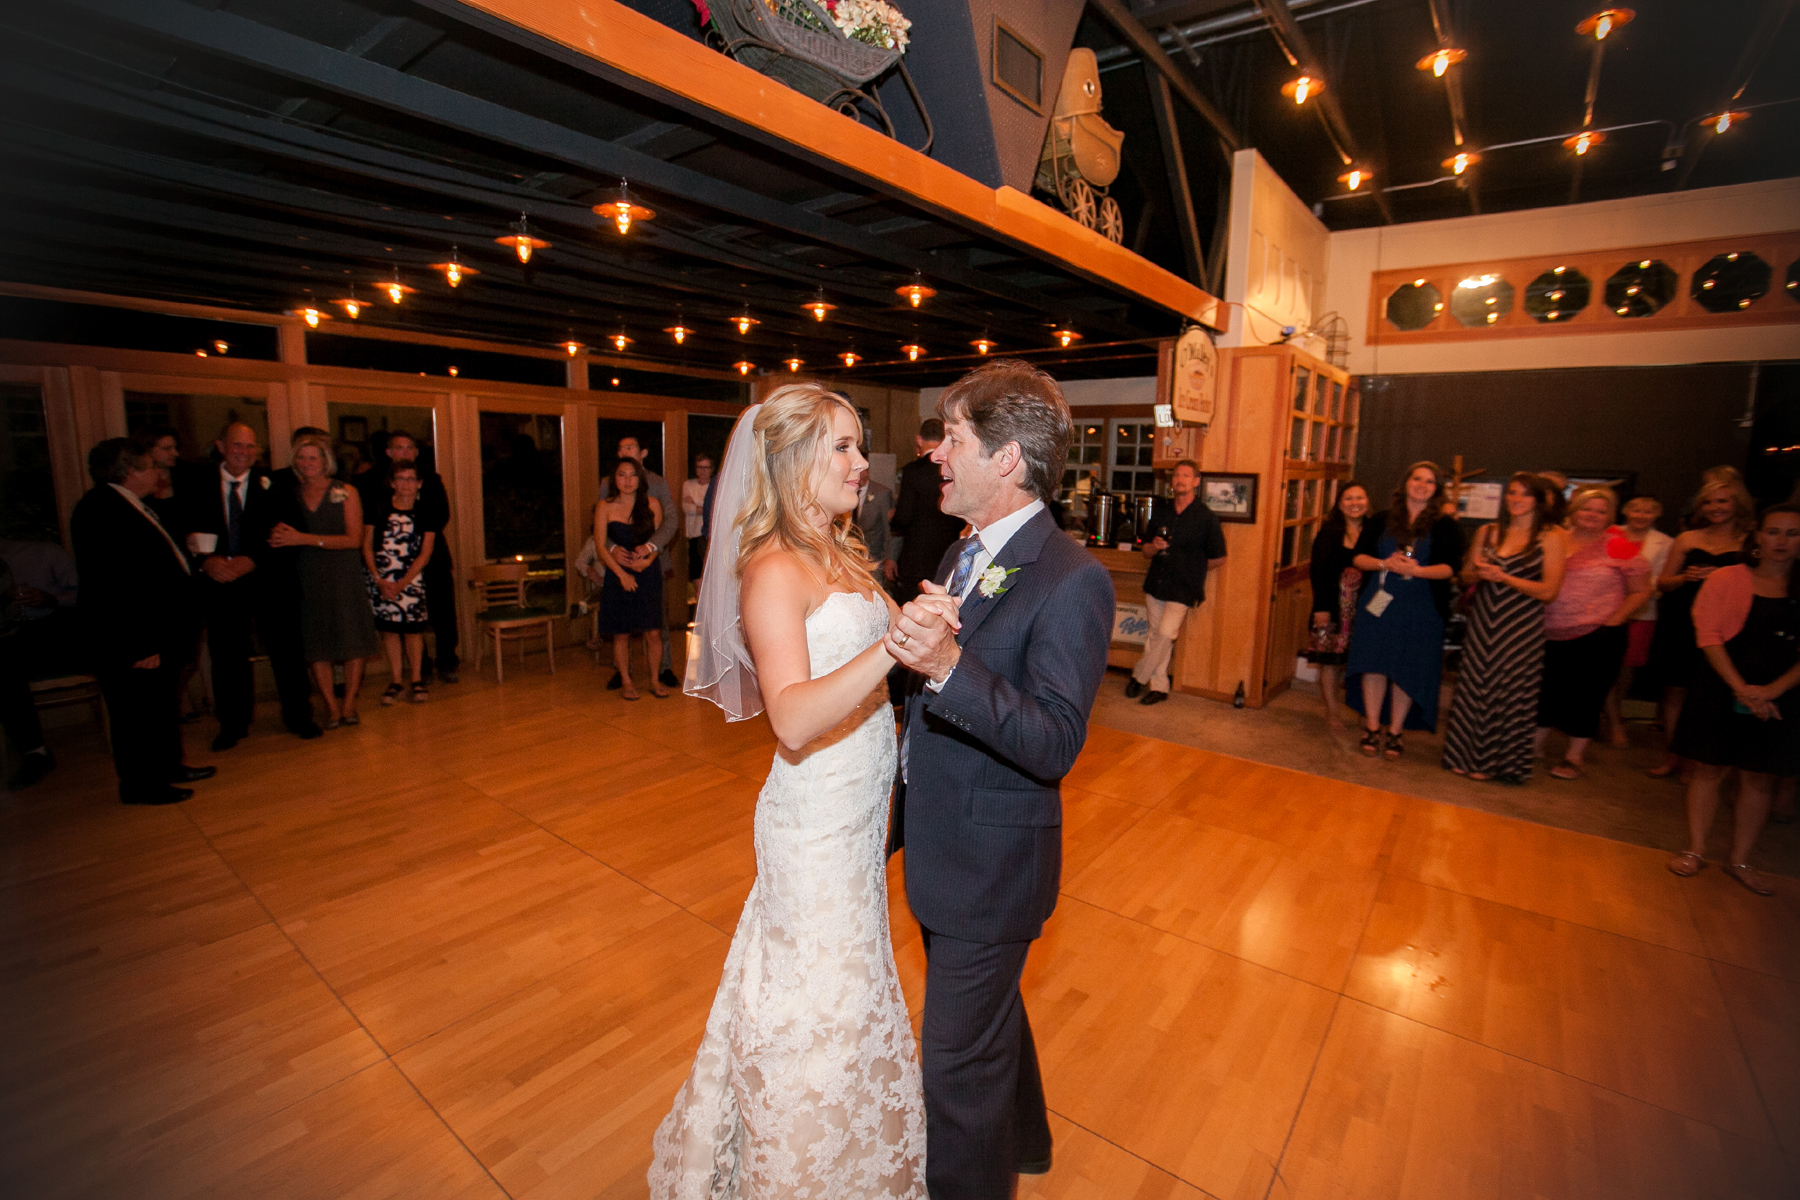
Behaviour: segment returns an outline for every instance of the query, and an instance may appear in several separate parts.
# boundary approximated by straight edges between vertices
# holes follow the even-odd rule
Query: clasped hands
[[[1767,685],[1753,685],[1747,683],[1734,689],[1734,699],[1749,709],[1751,714],[1761,720],[1781,719],[1781,713],[1775,702],[1780,694]]]
[[[200,565],[203,572],[217,583],[231,583],[241,578],[255,568],[255,560],[245,556],[229,556],[214,554],[203,559]]]
[[[1383,560],[1383,568],[1390,572],[1410,578],[1417,574],[1419,565],[1415,559],[1399,551],[1396,551]]]
[[[312,544],[317,541],[318,535],[304,534],[285,522],[280,522],[272,528],[268,540],[271,547],[280,548]]]
[[[960,630],[960,600],[948,594],[945,588],[930,581],[922,581],[920,595],[903,606],[883,640],[888,654],[902,665],[924,675],[935,683],[943,683],[962,656],[955,634]]]

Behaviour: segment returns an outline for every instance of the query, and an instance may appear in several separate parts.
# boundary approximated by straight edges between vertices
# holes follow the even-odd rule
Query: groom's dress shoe
[[[1124,691],[1125,698],[1130,699],[1136,699],[1145,692],[1146,685],[1133,678],[1127,684]]]
[[[1149,691],[1139,701],[1140,705],[1148,706],[1166,702],[1169,698],[1169,692]]]

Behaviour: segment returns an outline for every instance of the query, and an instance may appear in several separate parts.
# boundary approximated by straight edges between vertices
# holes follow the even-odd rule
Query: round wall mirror
[[[1395,327],[1404,331],[1417,331],[1428,325],[1444,308],[1441,291],[1423,278],[1399,286],[1386,301],[1386,317]]]
[[[1675,272],[1660,260],[1644,260],[1625,264],[1607,280],[1604,293],[1605,302],[1618,317],[1639,318],[1652,315],[1668,304],[1675,297],[1678,278]]]
[[[1584,273],[1572,268],[1558,267],[1540,274],[1528,286],[1523,306],[1527,314],[1541,323],[1552,323],[1567,320],[1587,307],[1591,297],[1591,285]]]
[[[1468,277],[1459,281],[1454,289],[1450,305],[1451,313],[1460,324],[1466,327],[1478,327],[1494,324],[1514,306],[1515,290],[1509,282],[1494,274],[1482,274]]]
[[[1713,313],[1725,313],[1743,310],[1768,293],[1772,276],[1772,268],[1756,254],[1748,252],[1733,252],[1715,256],[1695,272],[1691,286],[1691,297],[1704,308]]]

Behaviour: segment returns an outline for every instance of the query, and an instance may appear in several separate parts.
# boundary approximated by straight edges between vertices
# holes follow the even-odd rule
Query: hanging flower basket
[[[709,6],[695,0],[703,21],[709,20],[727,55],[828,105],[863,87],[898,63],[908,44],[910,22],[883,0],[828,0],[824,5],[813,0],[720,0]]]

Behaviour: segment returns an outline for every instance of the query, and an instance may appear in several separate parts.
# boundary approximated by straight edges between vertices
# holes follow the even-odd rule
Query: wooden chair
[[[554,625],[558,615],[546,608],[526,604],[528,565],[516,562],[474,566],[470,583],[476,598],[476,619],[484,631],[476,646],[476,671],[481,670],[483,648],[487,637],[492,636],[495,650],[497,681],[503,682],[503,648],[507,641],[520,643],[521,664],[524,660],[526,640],[540,635],[544,638],[551,673],[554,674]]]
[[[92,675],[74,674],[65,676],[30,681],[29,687],[35,707],[42,710],[86,703],[110,746],[110,729],[107,709],[97,679]]]

